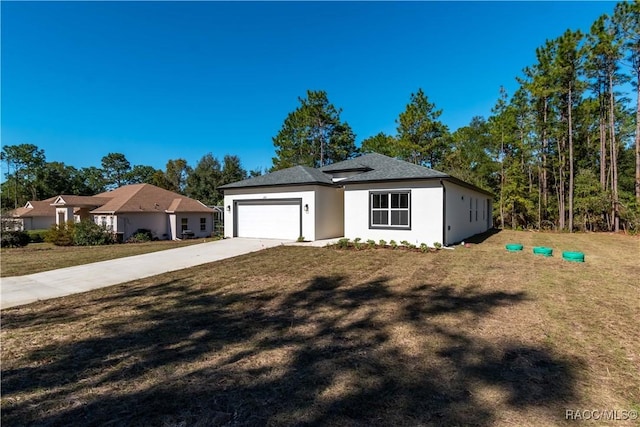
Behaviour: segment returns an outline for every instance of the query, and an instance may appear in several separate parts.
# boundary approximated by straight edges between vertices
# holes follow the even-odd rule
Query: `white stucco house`
[[[371,153],[316,169],[302,166],[297,166],[223,186],[225,212],[224,224],[226,237],[248,237],[316,240],[340,237],[380,240],[432,245],[437,242],[447,246],[492,228],[492,194],[444,173],[375,153]]]
[[[113,190],[92,196],[61,195],[42,201],[27,203],[25,207],[13,211],[12,216],[22,222],[22,229],[46,229],[55,224],[63,224],[69,221],[78,221],[89,219],[105,227],[125,241],[140,229],[150,230],[153,236],[159,239],[179,239],[185,237],[207,237],[212,234],[214,227],[214,209],[208,207],[196,200],[174,192],[149,184],[135,184],[123,186]]]

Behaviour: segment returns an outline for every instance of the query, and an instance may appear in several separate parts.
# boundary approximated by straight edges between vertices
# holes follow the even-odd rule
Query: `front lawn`
[[[32,243],[22,248],[1,248],[0,253],[0,277],[20,276],[44,271],[102,261],[170,249],[203,242],[203,238],[180,241],[158,241],[143,243],[133,243],[98,246],[78,246],[62,247],[47,243]],[[204,239],[208,242],[212,239]]]
[[[190,269],[73,296],[2,310],[2,423],[8,425],[352,425],[431,425],[528,426],[579,425],[565,419],[566,409],[640,410],[640,286],[638,282],[639,239],[616,235],[570,235],[503,231],[472,247],[428,253],[375,249],[363,251],[283,246]],[[562,261],[559,250],[583,250],[588,258],[584,265]],[[557,253],[551,258],[533,256],[530,248],[539,245],[552,246]],[[524,243],[525,252],[509,254],[503,249],[506,242]],[[636,426],[637,421],[624,420],[589,423],[588,425]]]

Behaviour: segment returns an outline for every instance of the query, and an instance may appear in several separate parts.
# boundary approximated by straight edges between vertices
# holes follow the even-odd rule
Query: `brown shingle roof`
[[[179,194],[148,184],[134,184],[121,187],[117,189],[96,195],[95,197],[110,199],[107,203],[93,210],[92,213],[121,213],[144,212],[163,212],[168,211],[176,199],[180,199],[177,212],[212,212],[214,211],[195,200]]]
[[[18,208],[10,212],[11,216],[23,218],[28,217],[55,217],[55,207],[51,206],[51,202],[55,201],[56,197],[53,197],[48,199],[40,201],[29,201],[24,207]]]
[[[215,210],[207,207],[199,201],[184,197],[174,199],[170,206],[165,210],[169,213],[177,213],[184,212],[182,213],[193,212],[212,212]]]
[[[61,195],[54,198],[53,204],[57,206],[62,206],[66,205],[78,207],[98,207],[108,202],[110,199],[106,197],[88,196],[65,195]]]
[[[31,201],[24,207],[13,210],[10,214],[15,217],[55,216],[56,207],[51,205],[61,198],[60,206],[64,205],[76,207],[96,207],[91,213],[111,213],[154,212],[185,213],[211,213],[215,211],[194,199],[148,184],[135,184],[121,187],[112,191],[101,193],[95,196],[85,196],[65,195],[57,196],[41,201]]]

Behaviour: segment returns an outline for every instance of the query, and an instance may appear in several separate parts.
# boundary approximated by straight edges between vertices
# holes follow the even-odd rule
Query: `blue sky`
[[[443,113],[441,119],[452,131],[469,123],[475,115],[488,117],[503,85],[511,95],[523,68],[535,63],[535,49],[569,29],[586,31],[599,15],[612,12],[615,2],[349,2],[5,2],[1,2],[2,37],[1,96],[2,145],[32,143],[45,150],[47,161],[60,161],[76,167],[99,166],[101,158],[109,152],[123,152],[132,164],[144,164],[163,169],[168,159],[185,158],[192,167],[207,152],[221,159],[226,153],[240,156],[244,169],[269,168],[274,152],[273,141],[287,114],[295,109],[307,89],[327,91],[330,101],[342,110],[341,118],[352,126],[358,142],[381,131],[394,134],[398,114],[404,110],[411,93],[420,88]]]

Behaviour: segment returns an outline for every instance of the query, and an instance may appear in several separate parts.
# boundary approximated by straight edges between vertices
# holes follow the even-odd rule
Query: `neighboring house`
[[[14,218],[14,227],[10,227],[21,230],[30,230],[47,229],[56,223],[55,218],[55,213],[56,209],[50,204],[56,199],[53,197],[48,199],[40,201],[29,201],[22,207],[9,212],[9,216]]]
[[[225,237],[251,237],[316,240],[338,237],[384,240],[407,241],[413,244],[425,243],[432,247],[435,242],[449,245],[490,229],[492,225],[492,194],[444,173],[378,154],[372,153],[317,169],[301,166],[297,166],[257,177],[221,186],[225,195]]]
[[[40,220],[41,228],[48,228],[53,224],[61,224],[72,220],[77,222],[81,220],[88,219],[104,226],[125,241],[140,229],[150,230],[154,236],[160,239],[177,239],[185,237],[209,237],[213,231],[213,210],[196,200],[149,184],[135,184],[121,187],[117,189],[92,196],[61,195],[41,202],[28,202],[24,208],[14,211],[14,215],[24,219],[32,218],[37,205],[44,209],[44,203],[48,204],[47,212],[49,216]]]

